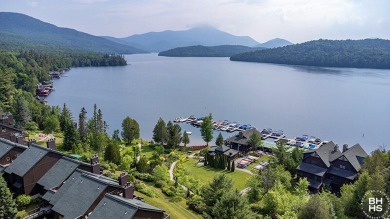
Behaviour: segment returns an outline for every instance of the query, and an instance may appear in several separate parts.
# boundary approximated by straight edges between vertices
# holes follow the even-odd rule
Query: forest
[[[259,47],[255,48],[245,46],[235,45],[208,46],[203,46],[199,45],[197,46],[180,47],[161,52],[158,54],[159,56],[178,57],[228,57],[232,56],[236,54],[252,51],[264,49],[266,48]]]
[[[381,39],[366,39],[364,40],[317,40],[289,46],[250,52],[233,55],[229,60],[236,61],[241,61],[254,62],[269,63],[293,65],[318,66],[325,67],[337,67],[360,68],[389,69],[390,67],[390,41]]]

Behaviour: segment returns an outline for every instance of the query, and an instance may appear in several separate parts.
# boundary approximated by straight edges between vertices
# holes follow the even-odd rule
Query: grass
[[[146,156],[146,158],[148,158],[152,157],[154,150],[150,145],[143,145],[142,144],[141,149],[142,156]]]
[[[41,139],[35,135],[39,134],[37,133],[43,133],[43,131],[39,130],[35,131],[32,131],[28,132],[29,136],[29,139],[34,139],[36,140],[38,145],[46,147],[46,140],[41,141]],[[61,132],[56,132],[52,134],[54,135],[57,147],[60,146],[62,146],[63,142],[63,133]]]
[[[196,166],[197,160],[195,159],[188,159],[188,161],[187,161],[182,164],[191,176],[192,176],[196,179],[199,179],[202,185],[204,185],[212,181],[213,177],[218,174],[225,174],[231,178],[233,182],[233,186],[240,191],[246,188],[246,183],[251,176],[250,174],[244,172],[238,171],[232,172],[225,170],[221,170],[208,167],[198,166]]]
[[[153,205],[161,209],[165,210],[167,214],[169,214],[171,219],[180,219],[184,218],[189,219],[198,219],[202,218],[202,216],[194,212],[189,209],[188,208],[186,204],[186,200],[184,199],[179,202],[171,202],[168,197],[163,194],[160,189],[147,185],[148,189],[150,189],[157,194],[157,197],[153,198],[149,197],[138,192],[135,192],[136,195],[139,196],[143,197],[146,203]]]

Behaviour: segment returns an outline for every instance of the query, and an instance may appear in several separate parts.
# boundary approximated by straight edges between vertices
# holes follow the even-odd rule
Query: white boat
[[[193,134],[191,133],[193,132],[187,131],[185,132],[189,135]]]

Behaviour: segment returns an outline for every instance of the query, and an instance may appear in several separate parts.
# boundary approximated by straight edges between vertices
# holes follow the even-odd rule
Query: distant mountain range
[[[264,43],[261,43],[256,46],[256,47],[273,48],[286,46],[291,45],[293,45],[294,44],[284,39],[276,38],[271,40],[270,40]]]
[[[205,46],[197,45],[199,46],[180,47],[161,52],[158,54],[159,56],[180,57],[229,57],[236,54],[252,51],[264,49],[266,48],[255,47],[257,48],[237,45],[232,45],[210,46]]]
[[[390,69],[390,40],[376,39],[367,39],[363,40],[318,40],[282,47],[238,54],[232,56],[229,60],[236,61],[242,61],[255,62],[270,63],[294,65],[317,66],[326,67],[337,67],[366,68]]]
[[[73,29],[65,28],[61,28],[51,24],[43,22],[34,18],[23,14],[7,12],[0,12],[0,49],[8,49],[12,50],[25,49],[39,49],[43,50],[64,49],[87,51],[105,53],[116,53],[123,54],[142,53],[143,51],[134,47],[117,43],[106,39],[81,32]]]
[[[224,32],[212,27],[207,26],[203,26],[181,31],[175,31],[151,32],[143,34],[138,34],[123,38],[104,37],[116,42],[125,44],[139,48],[146,51],[155,52],[159,52],[179,47],[183,47],[199,45],[206,46],[233,45],[240,45],[244,46],[253,47],[260,44],[249,36],[237,36]]]

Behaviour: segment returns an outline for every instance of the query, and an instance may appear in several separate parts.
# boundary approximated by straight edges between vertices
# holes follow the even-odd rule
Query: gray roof
[[[44,200],[49,201],[50,201],[52,197],[55,193],[54,191],[48,190],[42,197]]]
[[[351,164],[358,173],[361,169],[361,164],[363,163],[364,159],[364,158],[368,156],[366,152],[364,150],[359,144],[355,144],[355,145],[343,153],[338,157],[344,156]]]
[[[65,219],[74,219],[86,214],[88,210],[101,194],[107,188],[107,184],[101,182],[78,171],[76,171],[65,183],[59,190],[56,194],[53,195],[50,202],[53,206],[52,210],[64,216]]]
[[[338,176],[352,180],[353,180],[357,177],[357,173],[342,169],[332,166],[331,166],[328,171],[328,173],[333,175]]]
[[[73,160],[66,157],[62,157],[42,178],[37,183],[43,186],[45,190],[47,190],[58,187],[73,173],[80,164],[79,162]]]
[[[10,174],[13,173],[19,176],[23,176],[33,167],[49,152],[48,150],[42,147],[33,144],[33,145],[29,147],[14,160],[4,171]]]
[[[230,149],[229,147],[222,145],[223,146],[219,146],[215,148],[215,151],[221,152],[222,153]]]
[[[8,153],[11,149],[15,147],[19,147],[24,149],[28,149],[27,148],[26,146],[15,143],[2,138],[0,138],[0,158],[1,158]]]
[[[331,162],[339,157],[340,157],[341,153],[337,145],[331,141],[328,143],[323,145],[317,149],[308,150],[303,154],[310,154],[316,152],[318,155],[328,168],[329,166],[330,168],[330,162]],[[336,147],[336,151],[335,149]]]
[[[261,137],[262,135],[258,130],[254,129],[248,129],[250,130],[241,131],[237,134],[225,140],[228,142],[236,143],[239,144],[243,145],[247,145],[247,143],[251,135],[255,132]],[[242,133],[242,137],[240,137],[241,134],[239,133]]]
[[[121,219],[132,218],[136,213],[138,209],[146,211],[160,212],[164,212],[164,211],[156,207],[141,201],[133,199],[126,199],[122,197],[109,194],[106,194],[104,198],[100,202],[89,217],[89,218],[94,219],[103,219],[110,218]]]
[[[0,174],[3,173],[4,169],[5,168],[0,165]]]
[[[321,187],[322,183],[311,179],[307,179],[309,183],[309,186],[315,189],[319,189]]]
[[[234,156],[239,153],[239,151],[232,149],[230,149],[226,151],[225,150],[224,155],[225,155],[229,157]]]
[[[305,172],[307,172],[314,175],[320,176],[322,177],[326,173],[327,169],[314,165],[302,162],[296,169]]]

